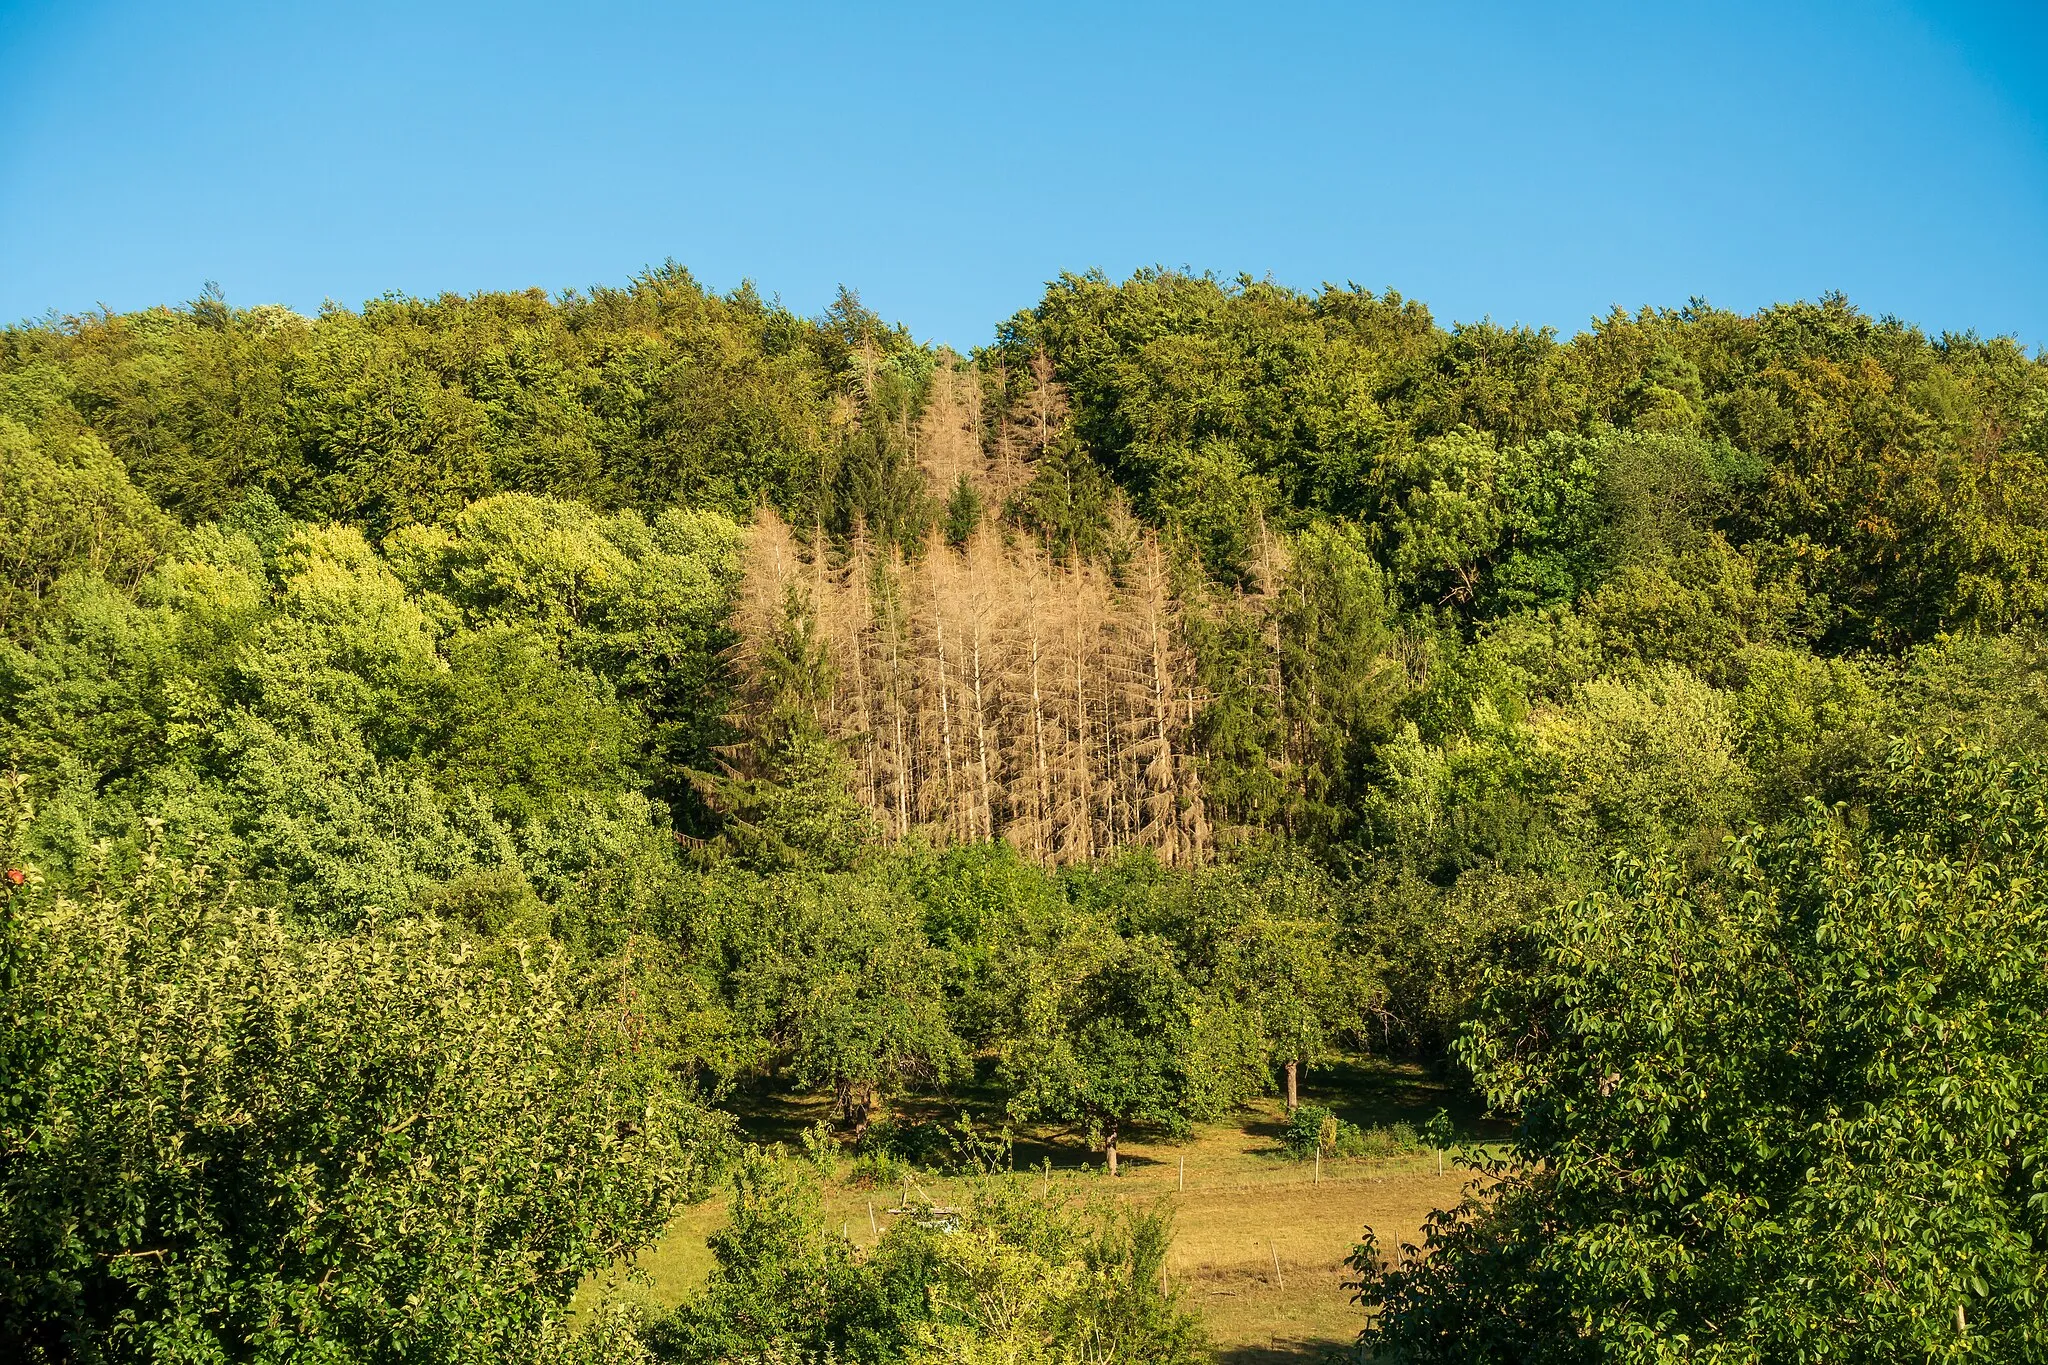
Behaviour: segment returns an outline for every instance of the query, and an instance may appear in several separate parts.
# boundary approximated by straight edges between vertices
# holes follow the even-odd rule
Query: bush
[[[1319,1152],[1325,1157],[1389,1157],[1420,1150],[1423,1145],[1415,1128],[1404,1121],[1363,1129],[1341,1118],[1324,1106],[1302,1105],[1290,1118],[1283,1140],[1288,1151],[1299,1159],[1310,1159]]]
[[[872,1124],[862,1133],[856,1148],[857,1152],[885,1155],[914,1166],[930,1166],[943,1159],[952,1146],[946,1127],[935,1123],[904,1122],[894,1118],[886,1118]]]
[[[1302,1105],[1293,1112],[1282,1137],[1288,1151],[1298,1157],[1307,1158],[1321,1151],[1326,1155],[1333,1154],[1346,1124],[1324,1106]]]
[[[876,1148],[858,1152],[853,1160],[848,1176],[848,1183],[858,1189],[884,1189],[898,1186],[912,1175],[914,1168],[910,1163],[885,1149]]]
[[[865,1187],[877,1187],[900,1180],[921,1170],[984,1176],[1010,1168],[1010,1134],[1007,1128],[995,1132],[978,1127],[964,1111],[955,1123],[907,1122],[887,1118],[870,1126],[858,1140],[852,1179]]]
[[[816,1175],[801,1162],[776,1162],[755,1151],[736,1170],[730,1223],[710,1241],[716,1264],[700,1294],[645,1330],[647,1343],[659,1358],[685,1365],[722,1365],[730,1361],[839,1361],[854,1365],[961,1365],[966,1362],[1048,1365],[1084,1360],[1103,1365],[1192,1365],[1206,1357],[1199,1321],[1160,1274],[1171,1239],[1170,1218],[1161,1210],[1075,1203],[1045,1192],[1036,1180],[1004,1174],[972,1180],[965,1208],[944,1228],[902,1217],[867,1254],[835,1231],[824,1212]]]
[[[1422,1145],[1415,1128],[1406,1122],[1397,1122],[1391,1125],[1377,1125],[1362,1132],[1354,1128],[1352,1132],[1358,1134],[1355,1151],[1340,1150],[1338,1154],[1380,1157],[1408,1154],[1421,1149]]]

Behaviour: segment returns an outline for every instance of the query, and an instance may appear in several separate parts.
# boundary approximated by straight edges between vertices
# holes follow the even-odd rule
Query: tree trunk
[[[1105,1128],[1105,1148],[1106,1164],[1108,1175],[1115,1178],[1118,1174],[1117,1125],[1112,1123]]]
[[[1299,1066],[1298,1059],[1290,1058],[1284,1064],[1286,1109],[1289,1114],[1294,1113],[1298,1107],[1298,1078]]]
[[[907,835],[910,827],[908,794],[910,761],[907,745],[905,709],[902,696],[903,688],[899,638],[896,623],[892,614],[890,652],[891,697],[895,738],[895,775],[897,823],[900,834]]]
[[[878,798],[881,780],[879,770],[881,750],[868,681],[867,652],[873,633],[869,628],[873,602],[866,567],[866,550],[857,539],[845,567],[847,594],[857,606],[850,625],[857,729],[861,737],[861,761],[866,805],[869,810],[886,807]],[[817,551],[822,559],[824,552],[822,547]],[[893,831],[899,835],[908,831]]]
[[[1040,863],[1049,861],[1050,835],[1052,822],[1049,772],[1045,739],[1044,712],[1040,684],[1040,640],[1035,610],[1030,619],[1030,678],[1036,784],[1033,832],[1034,846]]]
[[[1087,700],[1084,679],[1086,650],[1082,642],[1085,638],[1077,625],[1073,632],[1075,735],[1075,750],[1079,758],[1069,779],[1074,786],[1073,812],[1069,824],[1069,849],[1075,861],[1085,861],[1092,856],[1094,848],[1094,817],[1092,771],[1093,758],[1087,727]]]
[[[860,1126],[859,1133],[864,1134],[868,1127],[884,1118],[885,1107],[882,1093],[876,1085],[869,1083],[862,1088],[860,1107]]]
[[[957,836],[955,801],[954,796],[955,781],[948,693],[949,687],[943,625],[943,617],[935,601],[934,610],[934,623],[937,646],[937,666],[940,725],[945,778],[946,826],[948,838]]]
[[[991,795],[991,773],[982,684],[982,652],[981,623],[977,618],[971,637],[972,695],[975,714],[975,732],[978,765],[981,838],[993,841],[993,807]]]

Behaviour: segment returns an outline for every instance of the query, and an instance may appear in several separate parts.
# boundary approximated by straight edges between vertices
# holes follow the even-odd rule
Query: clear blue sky
[[[215,279],[235,304],[355,302],[381,293],[613,284],[671,255],[719,289],[750,279],[801,312],[820,310],[841,280],[923,338],[976,345],[1060,271],[1159,264],[1400,289],[1451,321],[1490,317],[1576,330],[1611,305],[1676,305],[1695,295],[1739,309],[1840,289],[1869,311],[2048,345],[2048,3],[1341,5],[745,5],[15,2],[0,0],[0,318],[187,300]]]

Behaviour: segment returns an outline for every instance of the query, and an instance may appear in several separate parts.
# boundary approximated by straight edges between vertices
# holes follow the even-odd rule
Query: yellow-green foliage
[[[173,524],[130,481],[122,463],[92,434],[38,435],[16,421],[0,415],[0,633],[21,634],[31,627],[38,607],[60,577],[75,571],[130,587],[158,560],[172,540]]]

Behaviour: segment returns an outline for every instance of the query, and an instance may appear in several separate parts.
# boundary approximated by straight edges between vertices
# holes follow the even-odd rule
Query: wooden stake
[[[1277,1249],[1277,1242],[1268,1241],[1272,1255],[1275,1286],[1284,1290],[1284,1279],[1282,1275]]]
[[[871,1199],[867,1205],[867,1210],[871,1228],[871,1235],[878,1238],[879,1234],[872,1201]]]
[[[1185,1193],[1185,1159],[1183,1156],[1179,1162],[1179,1191]]]
[[[1320,1183],[1321,1159],[1320,1146],[1318,1145],[1315,1152],[1315,1172],[1314,1179],[1315,1183]]]

